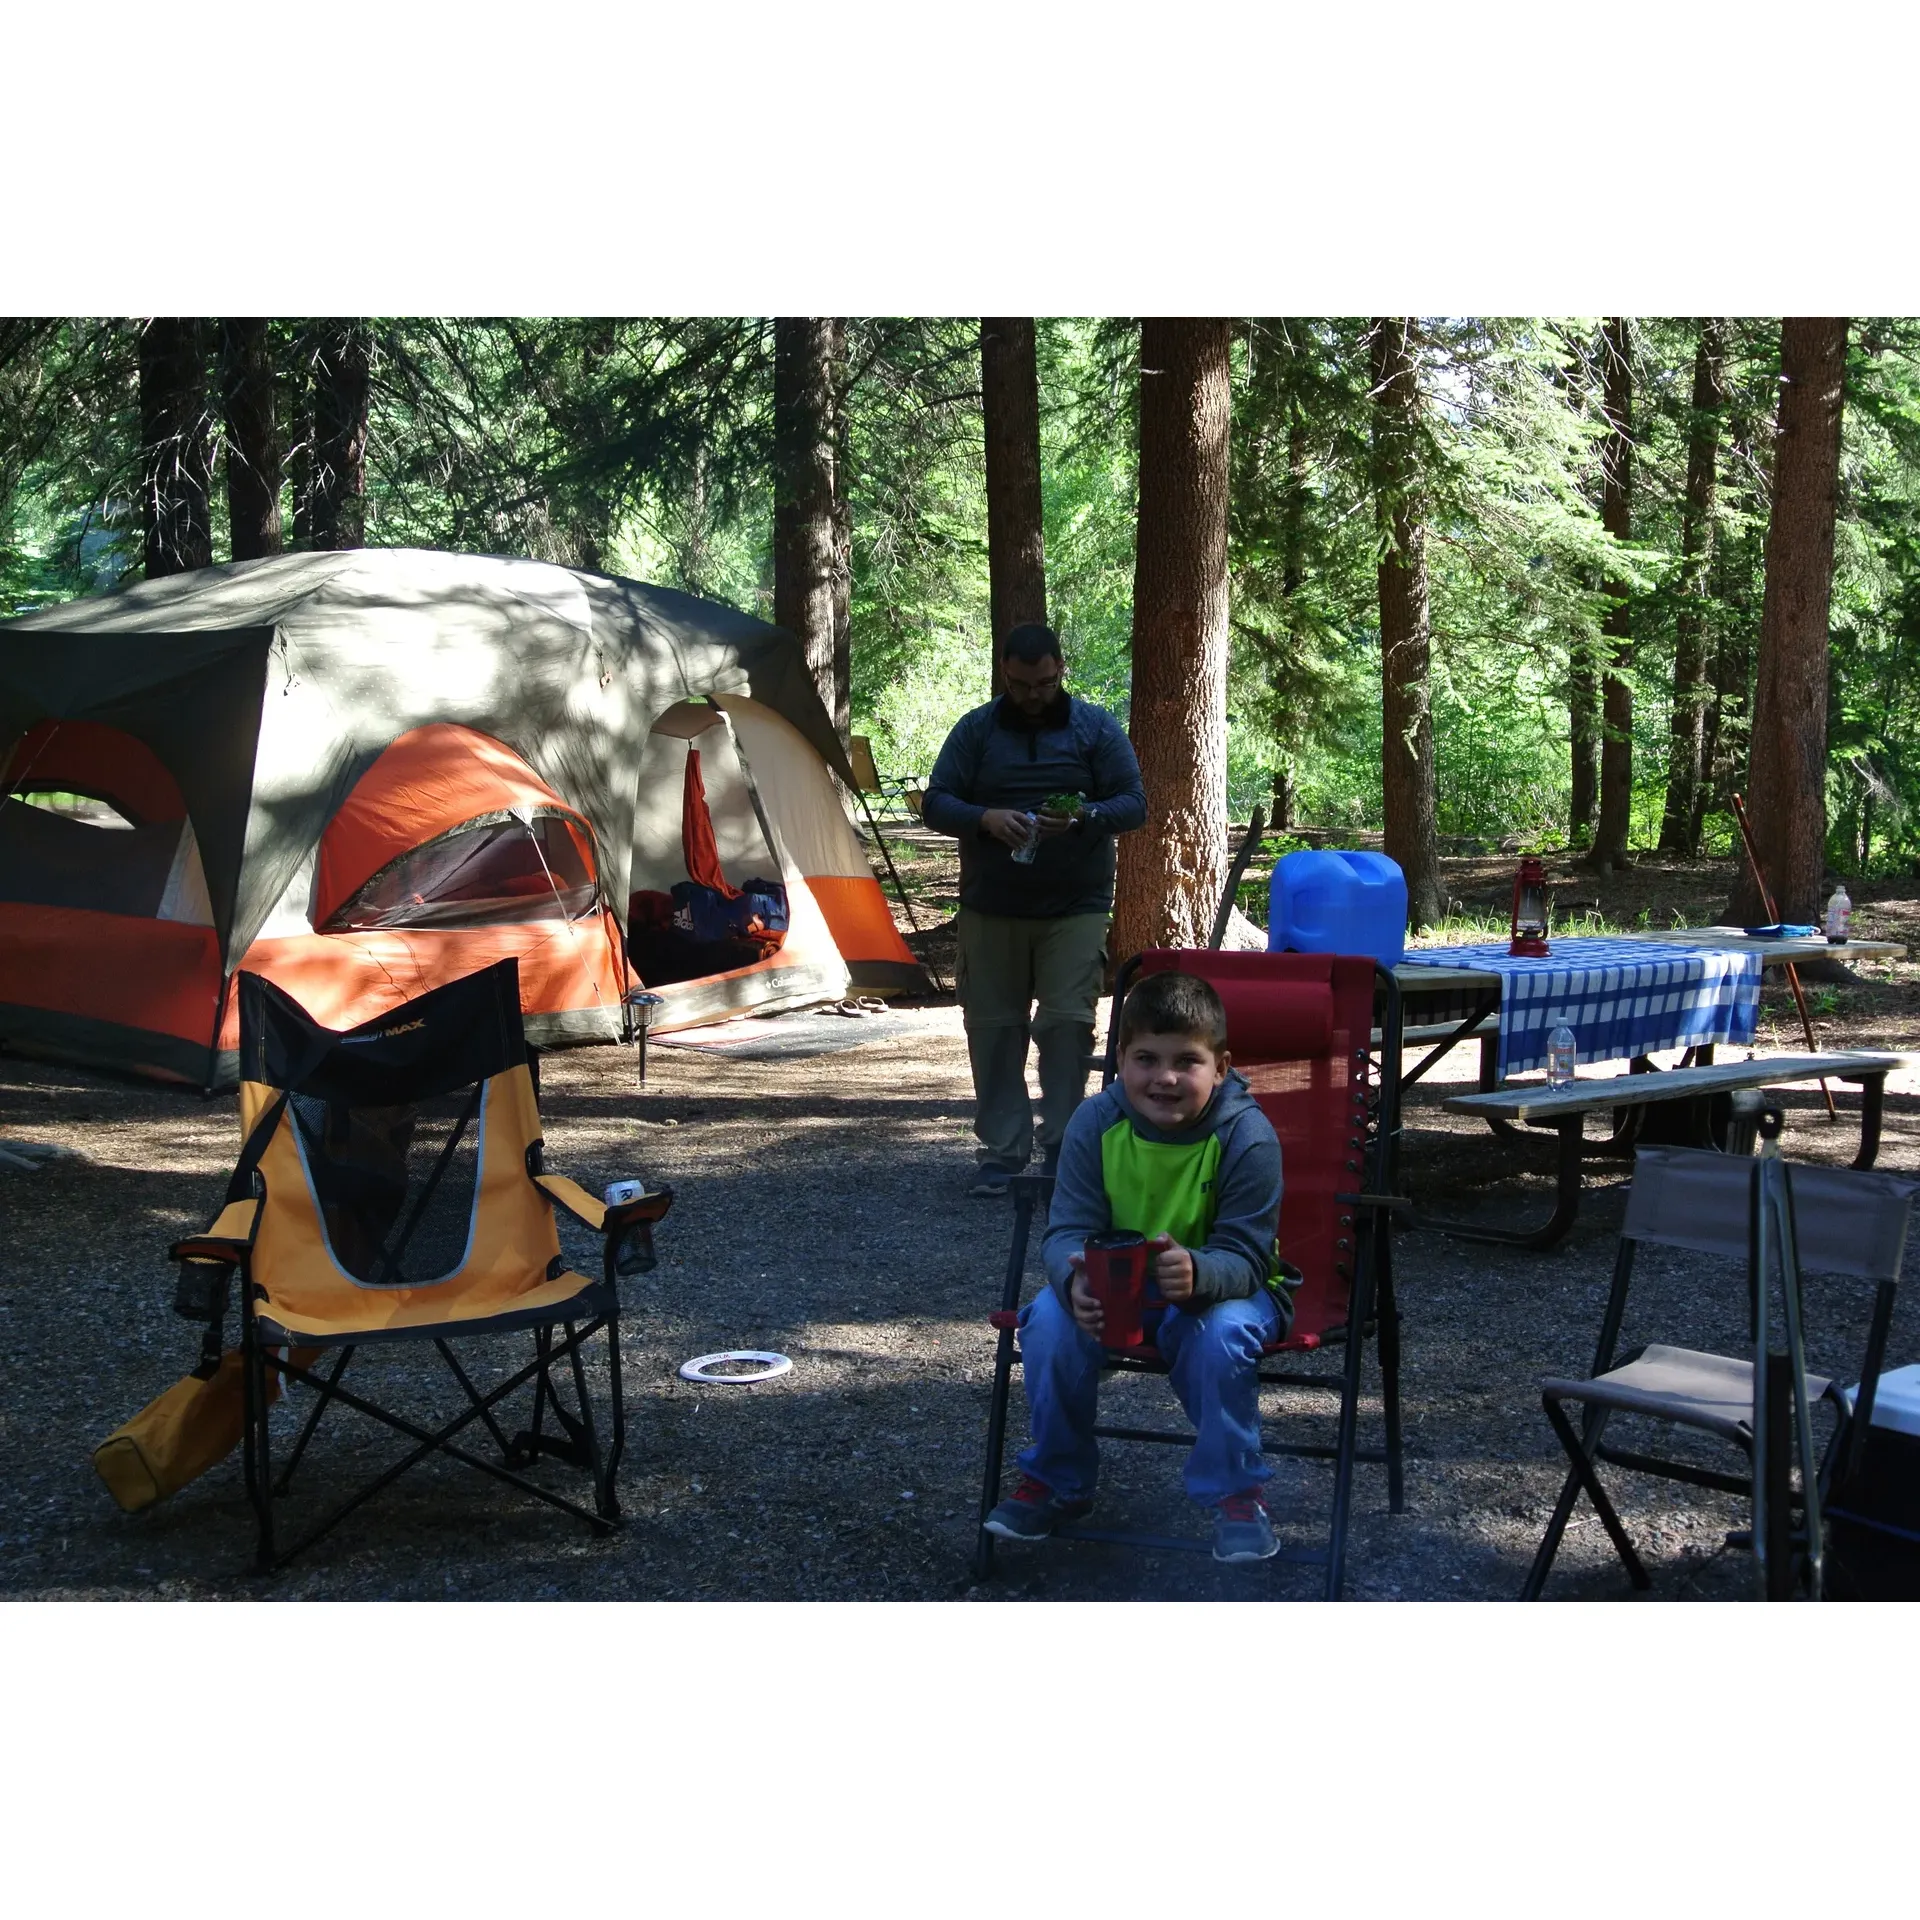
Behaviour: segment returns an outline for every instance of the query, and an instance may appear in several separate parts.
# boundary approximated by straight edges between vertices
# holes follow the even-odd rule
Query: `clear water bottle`
[[[1561,1086],[1572,1083],[1575,1078],[1577,1039],[1570,1027],[1563,1023],[1556,1026],[1549,1036],[1547,1054],[1547,1075],[1549,1086]]]
[[[1847,942],[1853,905],[1842,881],[1836,887],[1826,905],[1824,919],[1824,933],[1830,944],[1843,944]]]
[[[1023,846],[1013,851],[1012,858],[1015,863],[1030,864],[1035,860],[1040,837],[1036,817],[1031,813],[1024,813],[1023,817],[1027,824],[1027,840]]]

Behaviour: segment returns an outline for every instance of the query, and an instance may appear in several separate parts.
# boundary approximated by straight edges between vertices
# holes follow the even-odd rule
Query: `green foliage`
[[[1597,320],[1422,318],[1412,329],[1421,390],[1415,487],[1427,535],[1438,824],[1443,834],[1543,847],[1564,844],[1569,820],[1568,685],[1575,653],[1600,650],[1604,580],[1626,583],[1634,704],[1632,844],[1652,845],[1664,811],[1696,321],[1634,321],[1634,538],[1619,546],[1598,525]],[[766,318],[376,319],[368,469],[368,539],[523,554],[647,578],[771,613],[772,332]],[[1232,369],[1228,786],[1235,815],[1285,796],[1294,821],[1353,832],[1380,825],[1379,559],[1366,320],[1334,317],[1237,322]],[[954,718],[987,696],[990,640],[977,320],[848,319],[836,400],[850,520],[851,711],[888,774],[924,774]],[[1853,323],[1833,593],[1828,795],[1831,859],[1843,872],[1908,870],[1920,859],[1920,362],[1920,321],[1867,319]],[[140,564],[137,320],[0,320],[0,613],[110,588]],[[1077,691],[1127,717],[1137,465],[1138,325],[1127,319],[1053,319],[1037,323],[1048,602]],[[1735,847],[1727,796],[1742,785],[1760,617],[1778,363],[1777,320],[1728,322],[1727,389],[1703,621],[1715,671],[1718,748],[1702,836],[1705,852]],[[283,517],[291,537],[308,434],[311,323],[287,319],[273,328],[289,467]],[[215,554],[224,554],[224,491],[215,464]]]

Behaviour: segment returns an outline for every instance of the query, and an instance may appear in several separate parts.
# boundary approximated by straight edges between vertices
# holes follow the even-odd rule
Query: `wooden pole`
[[[1230,921],[1239,883],[1254,851],[1259,845],[1265,826],[1264,808],[1257,804],[1253,809],[1248,830],[1242,841],[1236,858],[1229,873],[1211,932],[1209,947],[1215,950],[1220,948]]]
[[[1757,855],[1742,797],[1737,793],[1730,796],[1753,878],[1769,920],[1777,921],[1777,911]],[[1820,1050],[1812,1028],[1808,1006],[1795,965],[1789,960],[1786,964],[1786,974],[1797,1005],[1809,1051],[1816,1052]],[[1830,1120],[1838,1121],[1837,1108],[1829,1084],[1823,1077],[1820,1081]]]

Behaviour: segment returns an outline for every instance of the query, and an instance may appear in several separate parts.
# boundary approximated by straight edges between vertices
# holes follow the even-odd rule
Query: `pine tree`
[[[226,446],[226,482],[232,559],[240,560],[264,557],[281,552],[281,505],[282,454],[277,431],[275,377],[269,323],[263,319],[223,319],[220,323],[220,348]]]
[[[1777,910],[1788,922],[1817,919],[1825,868],[1829,631],[1848,326],[1845,318],[1788,318],[1782,322],[1779,408],[1776,429],[1773,495],[1765,545],[1765,585],[1751,744],[1748,801],[1756,846]],[[1744,925],[1763,917],[1758,891],[1744,870],[1729,905],[1729,918]]]
[[[311,545],[319,551],[358,548],[366,541],[367,458],[373,343],[372,325],[364,319],[347,318],[322,321],[316,327],[312,364],[313,448],[311,459],[309,513]]]
[[[1602,681],[1602,736],[1600,759],[1600,807],[1592,854],[1592,862],[1601,872],[1626,865],[1632,801],[1632,621],[1628,581],[1616,576],[1602,587],[1609,606],[1603,626],[1605,665]],[[1605,437],[1602,444],[1602,523],[1609,536],[1623,545],[1631,540],[1634,472],[1633,378],[1627,320],[1622,316],[1609,319],[1603,332]]]
[[[146,322],[139,339],[139,391],[142,451],[140,495],[144,532],[146,578],[153,579],[212,564],[210,495],[213,439],[208,400],[209,325],[200,318],[153,318]]]
[[[1714,523],[1721,416],[1725,401],[1725,322],[1708,318],[1699,322],[1687,440],[1687,465],[1682,520],[1668,782],[1659,846],[1662,853],[1693,854],[1699,849],[1696,796],[1706,774],[1706,717],[1708,702],[1707,596],[1714,544]]]
[[[833,321],[825,318],[780,318],[775,320],[773,387],[775,462],[774,511],[774,619],[799,641],[823,703],[844,740],[848,733],[849,703],[835,673],[833,366]]]
[[[1008,630],[1024,623],[1045,623],[1047,614],[1041,483],[1039,397],[1034,321],[1030,318],[983,318],[980,326],[990,602],[991,686],[996,694],[1000,687],[1000,647]]]
[[[1442,909],[1438,864],[1430,679],[1429,601],[1418,450],[1419,385],[1411,344],[1410,318],[1374,318],[1369,339],[1373,385],[1373,470],[1379,557],[1377,570],[1382,671],[1384,844],[1387,855],[1399,864],[1407,881],[1410,923],[1417,928],[1439,919]]]
[[[1220,319],[1155,319],[1142,324],[1140,348],[1140,476],[1133,605],[1131,739],[1141,768],[1147,803],[1147,823],[1121,840],[1112,952],[1120,959],[1152,946],[1204,946],[1226,877],[1226,687],[1228,656],[1228,534],[1230,411],[1230,323]]]

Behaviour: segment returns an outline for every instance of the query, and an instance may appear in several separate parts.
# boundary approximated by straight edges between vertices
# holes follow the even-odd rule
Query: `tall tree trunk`
[[[1660,840],[1660,851],[1676,854],[1697,852],[1696,793],[1706,773],[1706,711],[1708,699],[1706,625],[1707,588],[1713,552],[1718,450],[1724,391],[1725,325],[1721,319],[1702,319],[1695,361],[1685,494],[1683,503],[1668,784]]]
[[[316,550],[342,550],[365,545],[366,461],[372,356],[372,329],[364,319],[328,319],[319,326],[314,363],[314,443],[311,496],[311,539]]]
[[[1007,631],[1021,624],[1046,622],[1046,602],[1035,323],[1031,317],[981,319],[982,382],[990,587],[990,692],[997,695],[1001,688],[1000,651]]]
[[[226,428],[226,480],[232,559],[243,560],[278,554],[282,549],[281,502],[282,456],[277,429],[275,377],[268,323],[265,319],[223,319],[221,323],[222,388]]]
[[[852,523],[850,495],[851,441],[851,411],[847,364],[847,322],[843,316],[830,320],[829,356],[833,410],[832,433],[833,463],[833,633],[834,715],[843,742],[850,737]]]
[[[209,324],[200,318],[150,318],[140,333],[138,355],[142,453],[141,498],[147,578],[154,579],[212,564],[210,502],[212,439],[208,394]]]
[[[1779,913],[1789,922],[1817,920],[1825,865],[1829,623],[1848,322],[1845,318],[1788,318],[1782,322],[1780,391],[1771,508],[1765,546],[1765,582],[1751,742],[1748,803],[1758,852]],[[1743,870],[1730,902],[1729,917],[1739,924],[1760,918],[1758,891]]]
[[[1443,911],[1438,866],[1430,686],[1429,603],[1416,424],[1420,398],[1410,343],[1411,320],[1402,317],[1373,319],[1370,332],[1375,509],[1379,544],[1378,587],[1382,665],[1384,842],[1387,855],[1399,864],[1407,881],[1410,923],[1416,928],[1435,922]]]
[[[1569,842],[1578,847],[1592,842],[1598,805],[1600,748],[1599,685],[1593,641],[1580,637],[1570,647],[1568,684],[1571,775],[1569,822]]]
[[[1226,792],[1226,717],[1230,380],[1230,325],[1226,319],[1149,319],[1142,324],[1139,493],[1133,611],[1130,735],[1142,774],[1148,810],[1145,827],[1121,839],[1112,951],[1118,960],[1152,946],[1205,946],[1227,873]]]
[[[292,548],[297,551],[311,551],[314,471],[316,357],[319,337],[314,323],[302,322],[293,333],[286,386],[291,400],[289,424],[287,465],[292,507]]]
[[[774,620],[798,640],[823,704],[844,739],[848,720],[839,700],[835,672],[832,321],[822,318],[776,318],[774,380],[775,495],[774,502]]]
[[[1603,623],[1605,658],[1602,687],[1602,741],[1600,759],[1600,806],[1592,859],[1601,872],[1626,865],[1632,801],[1632,641],[1628,583],[1616,578],[1602,586],[1610,607]],[[1608,533],[1623,544],[1631,538],[1633,474],[1632,379],[1627,322],[1623,316],[1607,320],[1603,334],[1605,435],[1602,458],[1602,523]]]
[[[1305,580],[1306,540],[1306,505],[1310,452],[1306,412],[1298,392],[1290,394],[1287,439],[1287,482],[1282,514],[1282,588],[1284,629],[1297,661],[1306,645],[1306,621],[1301,590]],[[1275,829],[1290,830],[1294,824],[1299,726],[1287,727],[1290,737],[1278,742],[1282,761],[1272,778],[1273,811],[1271,823]]]
[[[1567,691],[1569,714],[1569,845],[1580,848],[1591,844],[1598,803],[1599,767],[1598,683],[1593,642],[1580,634],[1569,645]],[[1577,414],[1584,414],[1590,387],[1589,370],[1582,354],[1570,354],[1561,375],[1568,406]]]
[[[1730,795],[1741,787],[1739,742],[1743,739],[1749,712],[1749,669],[1750,635],[1745,622],[1728,621],[1720,625],[1711,650],[1711,697],[1706,706],[1703,745],[1703,779],[1696,791],[1690,827],[1689,847],[1697,852],[1702,842],[1705,818],[1709,812],[1731,815]],[[1709,595],[1716,601],[1726,601],[1733,590],[1735,564],[1724,542],[1716,542],[1709,573]],[[1737,838],[1733,848],[1736,858],[1741,857]]]

